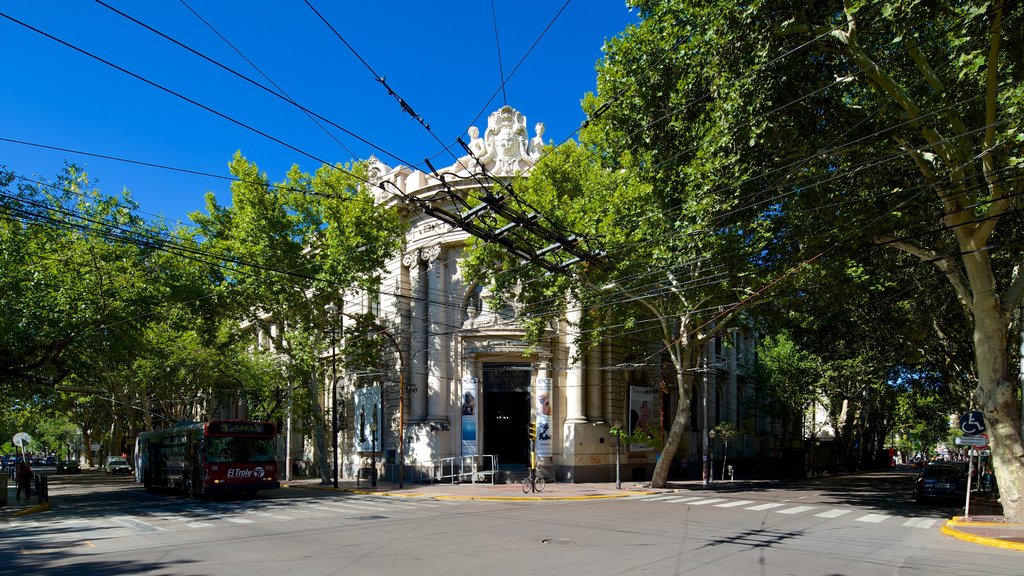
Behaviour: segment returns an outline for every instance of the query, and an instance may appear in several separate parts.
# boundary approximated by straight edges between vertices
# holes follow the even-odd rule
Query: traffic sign
[[[980,411],[968,411],[960,417],[959,426],[960,430],[965,434],[970,435],[975,435],[980,434],[986,431],[983,416]]]
[[[24,447],[32,441],[31,437],[28,433],[20,432],[15,434],[12,440],[14,445],[20,447]]]
[[[955,442],[956,445],[962,445],[978,447],[982,447],[987,446],[988,442],[987,437],[983,435],[979,435],[975,436],[962,436],[956,437]]]

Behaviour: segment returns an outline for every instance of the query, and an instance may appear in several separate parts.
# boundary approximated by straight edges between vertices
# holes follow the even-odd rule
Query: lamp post
[[[371,433],[371,468],[370,472],[371,480],[371,487],[377,487],[376,455],[376,436],[378,428],[376,416],[377,408],[375,405],[374,410],[374,415],[371,419],[370,427]]]
[[[331,398],[332,428],[332,460],[333,464],[332,468],[333,486],[336,490],[339,486],[338,479],[338,423],[336,406],[337,394],[336,353],[336,332],[335,328],[336,316],[338,309],[332,302],[324,306],[324,310],[331,316],[331,353],[332,375]]]

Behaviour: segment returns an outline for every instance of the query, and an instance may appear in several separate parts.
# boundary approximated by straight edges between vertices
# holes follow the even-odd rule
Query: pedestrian
[[[30,484],[33,477],[33,472],[27,461],[22,460],[18,462],[16,470],[16,479],[17,487],[16,498],[20,500],[23,490],[27,499],[31,496],[31,489]]]

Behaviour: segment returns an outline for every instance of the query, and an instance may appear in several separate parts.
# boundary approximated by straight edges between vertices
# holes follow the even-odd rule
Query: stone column
[[[585,396],[586,406],[586,415],[589,421],[593,423],[600,423],[604,422],[602,411],[602,393],[603,385],[602,378],[601,349],[601,344],[597,343],[589,349],[587,358],[586,375],[586,392]]]
[[[449,308],[446,278],[447,267],[443,257],[445,253],[439,244],[421,251],[421,255],[426,264],[427,292],[428,329],[426,337],[428,380],[427,405],[427,417],[433,420],[448,420],[447,409],[449,398],[449,355],[451,336],[449,317]]]
[[[579,354],[579,347],[577,343],[582,317],[581,305],[574,299],[569,299],[566,317],[567,322],[566,337],[567,350],[566,365],[566,375],[564,380],[566,403],[566,424],[586,422],[583,411],[584,385],[584,368],[582,358],[578,358]]]
[[[408,360],[410,365],[412,378],[409,402],[410,418],[412,422],[423,422],[427,414],[427,369],[424,351],[426,347],[427,313],[426,276],[421,269],[418,249],[403,256],[403,264],[409,269],[410,299],[410,325],[411,339]]]

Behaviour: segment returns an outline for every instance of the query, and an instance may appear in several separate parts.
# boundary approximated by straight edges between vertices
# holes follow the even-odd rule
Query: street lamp
[[[331,352],[332,374],[331,401],[332,423],[332,446],[333,452],[332,457],[333,467],[332,471],[333,477],[333,486],[336,490],[339,486],[338,479],[338,422],[336,405],[337,395],[336,352],[336,332],[335,328],[336,316],[339,308],[332,303],[328,303],[324,308],[327,313],[331,316]]]
[[[378,427],[376,418],[377,408],[375,405],[374,410],[374,415],[371,419],[370,427],[371,433],[371,469],[370,473],[371,479],[371,487],[377,487],[376,452],[376,435]]]
[[[621,489],[620,459],[620,444],[621,424],[621,420],[616,420],[614,424],[616,442],[615,449],[616,458],[615,459],[616,478],[615,485],[616,489]]]

